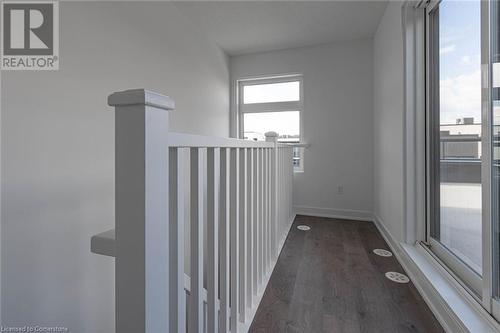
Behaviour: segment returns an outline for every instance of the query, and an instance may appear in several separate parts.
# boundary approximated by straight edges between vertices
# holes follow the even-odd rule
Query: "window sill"
[[[401,243],[400,263],[402,262],[405,269],[410,276],[412,281],[415,285],[443,327],[448,332],[500,332],[500,324],[485,310],[481,306],[441,265],[422,245],[412,245]]]
[[[290,146],[296,147],[309,148],[310,146],[310,144],[309,143],[297,142],[279,142],[279,143]]]

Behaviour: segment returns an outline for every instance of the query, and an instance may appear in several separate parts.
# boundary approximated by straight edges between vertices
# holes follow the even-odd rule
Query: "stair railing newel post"
[[[113,93],[108,98],[108,104],[115,107],[115,225],[116,234],[115,249],[115,277],[116,331],[120,333],[126,332],[141,333],[169,332],[169,293],[168,289],[169,273],[169,214],[168,210],[169,196],[169,141],[169,112],[175,108],[174,101],[167,97],[141,88]]]
[[[278,204],[279,206],[278,189],[279,173],[278,166],[279,168],[278,159],[278,133],[273,131],[265,133],[266,141],[274,143],[274,147],[272,153],[271,162],[272,168],[271,181],[271,196],[270,200],[271,218],[271,227],[272,253],[272,259],[274,263],[277,259],[278,253],[277,253],[279,244],[278,229]]]

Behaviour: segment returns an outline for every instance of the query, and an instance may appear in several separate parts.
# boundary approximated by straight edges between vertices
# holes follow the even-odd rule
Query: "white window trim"
[[[303,143],[304,133],[303,119],[304,105],[304,99],[303,76],[299,73],[295,73],[293,74],[285,74],[262,77],[249,77],[236,80],[236,121],[232,125],[237,127],[232,132],[237,134],[239,138],[243,138],[243,113],[249,113],[277,112],[282,111],[299,111],[299,126],[300,134],[298,143]],[[300,90],[299,88],[300,100],[298,101],[277,102],[265,103],[261,103],[243,104],[243,86],[289,82],[294,82],[299,80]]]

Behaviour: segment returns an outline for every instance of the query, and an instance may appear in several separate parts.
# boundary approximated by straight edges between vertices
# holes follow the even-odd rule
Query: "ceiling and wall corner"
[[[183,1],[175,2],[175,6],[194,24],[198,25],[210,39],[216,43],[230,56],[271,51],[353,40],[372,38],[375,33],[388,2],[387,0],[375,1],[370,1],[196,1]]]

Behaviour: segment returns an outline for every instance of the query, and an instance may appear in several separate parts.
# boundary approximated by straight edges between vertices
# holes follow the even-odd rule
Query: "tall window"
[[[271,131],[278,132],[278,142],[289,143],[298,143],[302,142],[302,123],[303,101],[302,76],[298,75],[286,75],[288,76],[242,80],[238,82],[239,135],[242,139],[264,141],[265,139],[265,133]],[[296,171],[303,171],[303,148],[297,146],[294,150],[294,167]]]
[[[445,0],[432,2],[426,8],[426,18],[427,110],[426,114],[427,152],[427,241],[431,249],[455,276],[496,319],[500,319],[500,35],[500,8],[498,0],[472,1],[458,1]]]
[[[473,290],[478,293],[482,291],[481,280],[483,269],[482,243],[483,237],[483,197],[482,166],[484,162],[482,147],[484,138],[483,133],[481,91],[481,1],[452,1],[444,0],[428,10],[428,55],[429,103],[428,118],[429,196],[429,231],[428,240],[433,251]]]
[[[477,0],[465,1],[443,0],[430,0],[416,3],[408,1],[403,8],[405,59],[406,132],[407,214],[407,241],[418,241],[433,253],[437,260],[484,310],[500,321],[500,20],[499,0]]]

